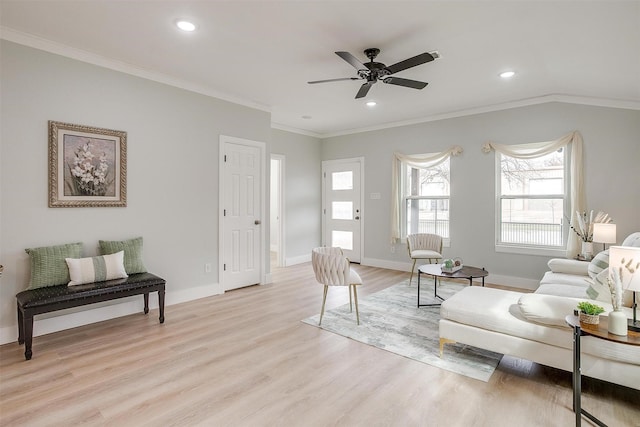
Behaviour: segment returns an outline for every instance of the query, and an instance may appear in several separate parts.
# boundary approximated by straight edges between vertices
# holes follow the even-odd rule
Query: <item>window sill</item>
[[[516,246],[512,245],[496,244],[495,249],[496,252],[517,254],[542,256],[551,257],[556,257],[565,258],[567,253],[565,249],[560,249],[542,248],[536,247]]]

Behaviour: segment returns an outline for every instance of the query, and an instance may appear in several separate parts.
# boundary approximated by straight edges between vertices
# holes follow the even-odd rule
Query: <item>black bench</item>
[[[149,310],[149,293],[158,291],[159,311],[159,322],[164,324],[164,312],[165,280],[149,273],[139,273],[131,275],[127,278],[74,286],[59,285],[26,290],[17,294],[18,338],[18,344],[25,344],[25,360],[30,360],[32,356],[33,323],[34,315],[111,300],[142,294],[144,298],[144,313],[147,314]]]

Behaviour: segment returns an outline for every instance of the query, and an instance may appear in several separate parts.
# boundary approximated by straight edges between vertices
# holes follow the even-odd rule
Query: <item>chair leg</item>
[[[415,267],[417,259],[414,259],[412,268],[411,272],[410,281],[409,285],[411,285]]]
[[[353,311],[352,304],[351,285],[350,284],[349,288],[349,292],[350,304],[350,312],[352,312]]]
[[[359,313],[357,296],[356,285],[352,285],[353,287],[353,291],[355,303],[356,312],[357,320],[357,325],[359,325]]]
[[[323,315],[325,307],[326,298],[328,289],[328,285],[324,285],[323,299],[322,304],[321,312],[319,321],[319,325],[321,325]]]

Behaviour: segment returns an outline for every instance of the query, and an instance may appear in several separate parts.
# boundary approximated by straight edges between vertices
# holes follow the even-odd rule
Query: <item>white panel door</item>
[[[346,161],[323,161],[323,245],[341,248],[350,261],[357,263],[361,262],[361,238],[362,216],[361,167],[362,159]]]
[[[260,260],[262,256],[260,233],[261,221],[261,206],[260,201],[262,172],[261,167],[261,153],[259,148],[255,147],[232,143],[226,143],[224,153],[224,224],[223,237],[224,241],[223,282],[225,291],[260,283],[261,265]]]

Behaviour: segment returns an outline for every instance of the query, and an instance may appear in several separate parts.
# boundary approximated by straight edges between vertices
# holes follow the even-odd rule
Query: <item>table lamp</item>
[[[603,250],[606,249],[606,243],[616,243],[616,224],[610,223],[593,223],[593,241],[599,243],[603,243]]]
[[[611,246],[609,249],[609,267],[619,269],[622,273],[622,278],[621,283],[623,291],[625,290],[633,292],[633,319],[628,320],[628,330],[635,331],[640,331],[640,321],[637,320],[637,312],[636,293],[640,291],[640,247],[620,246]]]

